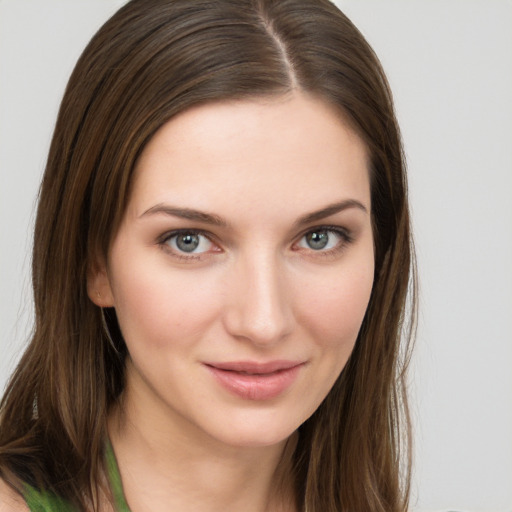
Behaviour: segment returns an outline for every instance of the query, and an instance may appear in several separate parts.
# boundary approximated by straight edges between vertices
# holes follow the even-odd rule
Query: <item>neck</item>
[[[243,510],[247,512],[291,512],[295,511],[291,474],[291,458],[296,440],[295,436],[276,445],[259,447],[228,446],[214,439],[179,417],[164,420],[157,410],[149,411],[146,403],[142,412],[137,405],[142,401],[130,399],[129,388],[121,404],[112,413],[109,420],[109,433],[119,466],[126,498],[132,512],[150,511],[155,512],[172,510],[176,512],[192,510],[208,512],[227,512]]]

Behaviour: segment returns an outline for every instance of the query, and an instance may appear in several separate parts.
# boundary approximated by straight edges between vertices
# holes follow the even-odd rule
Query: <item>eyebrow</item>
[[[368,214],[367,208],[360,202],[354,199],[349,199],[334,203],[329,205],[319,210],[307,214],[301,217],[294,224],[298,227],[318,221],[335,214],[347,209],[354,208],[358,209]]]
[[[162,214],[203,223],[226,228],[229,227],[229,223],[221,217],[217,215],[193,209],[175,207],[166,204],[160,203],[143,212],[139,217],[140,218],[150,215]],[[306,214],[298,219],[294,224],[297,227],[318,221],[347,209],[352,208],[356,208],[368,214],[367,208],[359,201],[353,199],[349,199],[334,203],[329,205],[319,210]]]
[[[220,217],[220,216],[192,209],[175,207],[161,203],[150,208],[141,214],[139,218],[146,216],[146,215],[163,214],[180,218],[217,226],[222,227],[228,227],[229,223]]]

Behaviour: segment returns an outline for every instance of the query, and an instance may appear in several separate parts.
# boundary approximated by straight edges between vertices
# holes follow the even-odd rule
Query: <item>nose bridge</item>
[[[255,344],[266,345],[277,342],[289,333],[292,326],[292,313],[287,291],[286,280],[281,263],[277,254],[269,248],[262,247],[258,250],[250,251],[250,254],[245,254],[238,259],[233,277],[232,299],[230,309],[227,313],[227,328],[233,336],[249,339]]]

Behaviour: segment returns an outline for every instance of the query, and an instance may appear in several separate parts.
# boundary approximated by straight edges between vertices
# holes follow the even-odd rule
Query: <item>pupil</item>
[[[195,234],[185,234],[183,235],[179,235],[176,240],[176,244],[178,248],[182,251],[187,252],[192,252],[198,247],[199,243],[199,236]]]
[[[313,249],[323,249],[327,245],[328,241],[328,235],[326,231],[320,231],[318,232],[314,232],[307,235],[306,239],[309,246]]]

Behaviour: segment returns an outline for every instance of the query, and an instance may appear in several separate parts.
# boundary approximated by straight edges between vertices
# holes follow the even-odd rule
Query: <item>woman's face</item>
[[[147,145],[136,167],[129,204],[104,268],[89,279],[90,296],[99,306],[114,306],[129,353],[125,399],[133,421],[146,422],[152,428],[194,437],[205,436],[232,446],[259,446],[276,444],[290,436],[320,405],[342,370],[354,345],[370,296],[374,272],[374,258],[367,153],[361,140],[325,102],[299,93],[277,98],[217,103],[190,109],[164,125]]]

